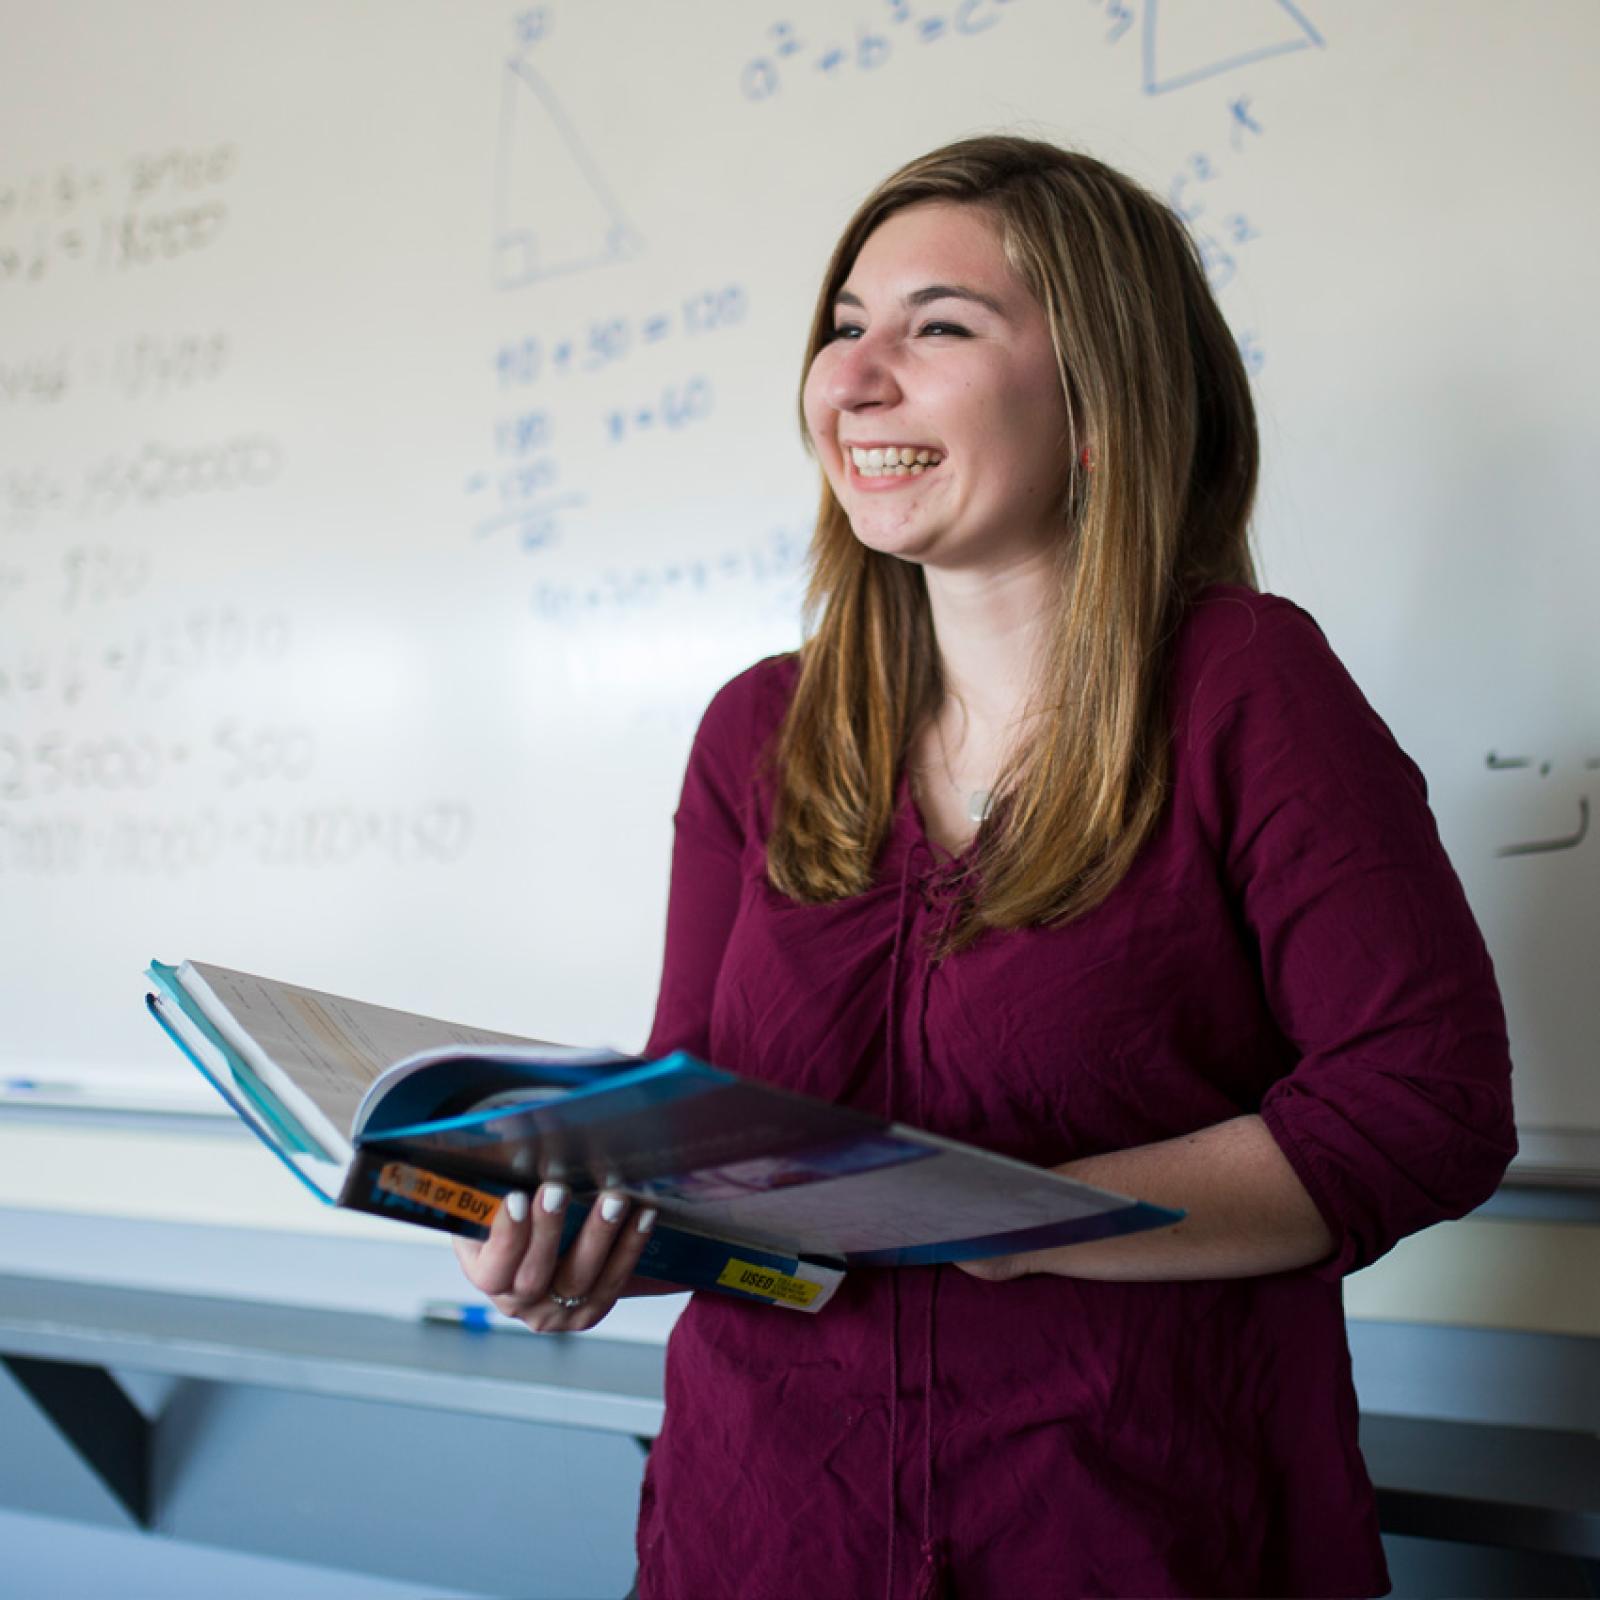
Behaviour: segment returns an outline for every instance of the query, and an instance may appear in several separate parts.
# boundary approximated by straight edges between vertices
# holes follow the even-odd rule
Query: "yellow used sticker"
[[[381,1189],[456,1217],[466,1219],[486,1227],[491,1224],[501,1204],[499,1197],[444,1178],[405,1163],[389,1162],[380,1169],[376,1183]]]
[[[822,1291],[823,1285],[788,1275],[732,1257],[719,1274],[718,1284],[772,1300],[799,1305],[809,1305]]]

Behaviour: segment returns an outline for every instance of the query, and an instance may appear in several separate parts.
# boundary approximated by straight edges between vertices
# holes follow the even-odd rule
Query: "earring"
[[[1093,470],[1094,464],[1091,448],[1086,444],[1081,451],[1080,460],[1082,467],[1086,470]]]

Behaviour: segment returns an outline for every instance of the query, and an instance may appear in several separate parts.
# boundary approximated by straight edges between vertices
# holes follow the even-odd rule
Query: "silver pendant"
[[[985,789],[969,792],[967,806],[967,818],[974,823],[981,824],[989,818],[992,801],[992,791]]]

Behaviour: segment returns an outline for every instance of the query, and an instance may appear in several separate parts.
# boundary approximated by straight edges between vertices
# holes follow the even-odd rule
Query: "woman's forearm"
[[[999,1279],[1039,1273],[1117,1281],[1179,1280],[1263,1275],[1311,1265],[1331,1254],[1336,1241],[1260,1116],[1246,1115],[1179,1138],[1077,1160],[1056,1170],[1079,1181],[1187,1212],[1183,1221],[1167,1228],[968,1265],[980,1277]]]

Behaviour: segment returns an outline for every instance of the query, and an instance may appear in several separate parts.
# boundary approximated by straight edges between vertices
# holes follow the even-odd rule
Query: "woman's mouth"
[[[856,480],[876,486],[887,487],[896,482],[922,476],[940,465],[944,458],[944,453],[935,447],[914,445],[845,446],[845,454]]]

